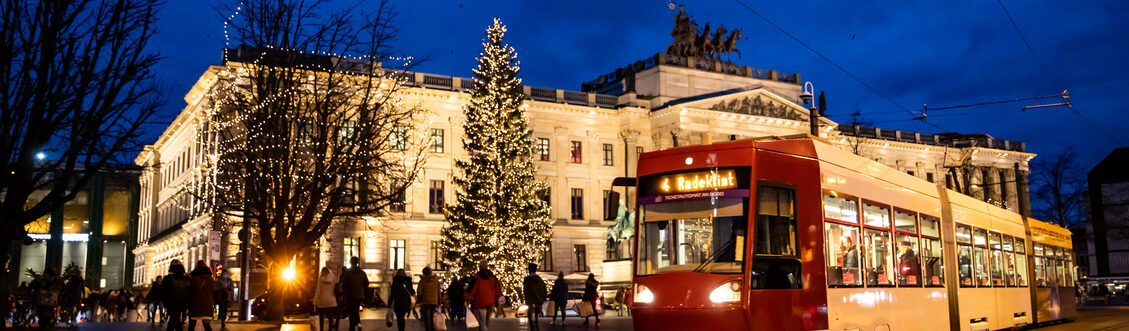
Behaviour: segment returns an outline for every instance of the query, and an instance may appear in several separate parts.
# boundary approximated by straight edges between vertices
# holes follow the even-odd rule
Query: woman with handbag
[[[559,272],[558,276],[552,287],[549,295],[550,305],[549,311],[554,314],[551,323],[551,325],[555,324],[558,313],[558,311],[561,318],[561,325],[564,325],[565,321],[568,287],[565,280],[563,272]]]
[[[315,290],[313,302],[316,308],[317,316],[318,330],[325,330],[328,319],[329,329],[338,330],[338,323],[337,300],[338,284],[337,277],[328,266],[322,268],[320,276]]]
[[[403,269],[398,269],[393,278],[390,288],[389,300],[388,305],[390,310],[395,314],[395,318],[398,330],[403,331],[406,325],[406,316],[411,311],[412,305],[412,297],[416,294],[411,285],[412,283],[411,279]]]
[[[585,325],[589,325],[589,317],[594,316],[596,321],[596,325],[600,325],[600,318],[597,312],[596,307],[597,290],[599,285],[599,281],[595,279],[594,274],[589,274],[588,278],[585,284],[585,289],[583,295],[582,303],[590,304],[592,309],[591,315],[585,316]]]

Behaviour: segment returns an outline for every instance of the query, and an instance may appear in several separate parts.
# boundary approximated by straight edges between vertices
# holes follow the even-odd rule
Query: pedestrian
[[[191,298],[189,306],[189,331],[194,331],[198,320],[205,331],[211,331],[210,323],[213,318],[214,306],[215,306],[214,295],[215,284],[211,268],[204,261],[199,260],[191,274]]]
[[[167,331],[178,330],[184,330],[183,322],[191,299],[192,280],[186,273],[184,265],[178,260],[173,260],[170,264],[168,271],[170,273],[164,277],[161,284],[161,297],[168,314]]]
[[[392,279],[389,291],[389,296],[388,305],[390,310],[394,313],[398,330],[403,331],[405,327],[407,314],[411,311],[412,305],[412,297],[415,293],[411,286],[412,282],[410,278],[403,269],[397,269]]]
[[[416,293],[417,297],[417,302],[420,306],[421,316],[425,331],[432,331],[436,329],[434,317],[435,312],[440,302],[439,282],[437,277],[433,275],[430,267],[423,267]]]
[[[118,301],[118,305],[119,315],[120,321],[125,322],[128,320],[129,312],[135,310],[133,307],[133,296],[131,291],[127,288],[122,288],[119,292]]]
[[[596,326],[600,325],[600,320],[599,315],[597,312],[596,300],[598,295],[597,291],[599,284],[594,275],[590,273],[585,283],[585,287],[582,301],[591,304],[592,310],[592,316],[595,316]],[[589,325],[589,316],[584,316],[585,320],[584,325]]]
[[[502,296],[501,287],[497,279],[489,269],[486,261],[480,261],[478,273],[466,292],[465,297],[471,303],[472,313],[478,319],[480,331],[487,331],[489,328],[489,323],[491,308],[497,305],[498,299]]]
[[[447,287],[447,309],[449,316],[448,316],[453,322],[466,317],[466,301],[464,297],[466,293],[466,289],[462,279],[456,278]]]
[[[338,283],[338,278],[327,265],[322,268],[314,294],[313,302],[317,312],[318,318],[318,330],[326,330],[326,323],[328,319],[329,328],[336,330],[339,322],[337,310],[336,290]]]
[[[155,322],[159,320],[163,323],[160,293],[159,287],[161,283],[162,277],[158,275],[155,280],[150,284],[150,288],[145,297],[146,305],[147,303],[148,318],[152,326],[154,326]]]
[[[221,323],[221,328],[225,328],[228,314],[229,305],[234,295],[233,294],[234,285],[233,281],[230,277],[230,272],[225,269],[220,272],[220,276],[216,279],[213,297],[215,302],[218,307],[218,318]]]
[[[34,300],[36,308],[36,316],[42,329],[54,328],[57,317],[55,313],[58,304],[59,294],[64,288],[64,284],[57,271],[52,267],[46,267],[41,275],[33,280],[31,287],[33,291]]]
[[[527,307],[527,315],[529,319],[529,324],[530,330],[539,330],[539,318],[542,314],[542,307],[548,295],[544,280],[537,274],[538,265],[534,263],[530,263],[527,269],[529,273],[523,280],[523,293]]]
[[[626,293],[626,287],[619,287],[616,292],[616,308],[617,316],[623,316],[624,304],[625,297]]]
[[[553,315],[553,319],[551,324],[555,324],[558,313],[558,311],[561,318],[561,325],[565,325],[566,310],[568,287],[565,280],[563,271],[559,273],[549,294],[549,300],[553,301],[554,306],[552,310]]]
[[[355,330],[359,327],[360,321],[359,310],[365,296],[365,292],[368,288],[369,284],[369,280],[360,265],[360,259],[355,256],[350,259],[351,267],[342,276],[342,287],[346,300],[346,304],[342,309],[346,310],[349,319],[350,331]]]

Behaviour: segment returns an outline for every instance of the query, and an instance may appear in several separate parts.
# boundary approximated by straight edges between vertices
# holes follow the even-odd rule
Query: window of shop
[[[125,241],[119,240],[104,240],[103,245],[102,269],[101,271],[100,288],[107,289],[116,289],[121,288],[126,285],[124,282],[124,274],[126,250],[126,245]]]

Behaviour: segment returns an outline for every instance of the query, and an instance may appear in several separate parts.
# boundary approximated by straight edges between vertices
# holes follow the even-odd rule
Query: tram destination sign
[[[729,167],[725,168],[697,169],[685,171],[644,176],[639,181],[639,194],[641,201],[659,200],[651,203],[664,201],[705,198],[736,197],[740,196],[747,197],[750,184],[750,167]]]

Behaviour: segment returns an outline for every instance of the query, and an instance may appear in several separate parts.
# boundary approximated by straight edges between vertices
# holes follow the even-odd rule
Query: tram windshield
[[[637,275],[646,275],[680,271],[689,271],[709,273],[740,273],[742,269],[747,225],[747,198],[707,198],[703,199],[657,203],[644,205],[640,208],[643,222],[638,238]]]

